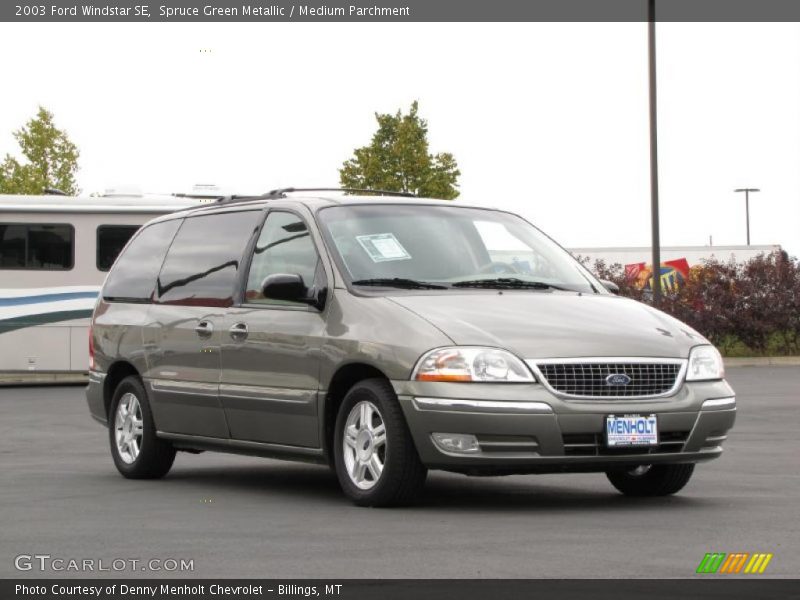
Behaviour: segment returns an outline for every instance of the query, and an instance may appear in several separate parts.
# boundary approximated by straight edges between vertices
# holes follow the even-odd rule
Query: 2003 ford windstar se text
[[[235,197],[154,220],[141,229],[122,252],[108,276],[94,312],[90,340],[91,366],[87,396],[92,416],[108,427],[113,463],[126,478],[158,478],[168,473],[177,451],[215,450],[331,464],[346,495],[359,505],[381,506],[409,503],[419,495],[429,468],[472,474],[603,472],[618,490],[633,497],[675,494],[689,481],[696,463],[718,457],[735,417],[735,394],[725,381],[721,356],[698,332],[651,307],[615,295],[552,240],[518,216],[502,211],[413,198],[343,195],[289,189],[249,198]]]

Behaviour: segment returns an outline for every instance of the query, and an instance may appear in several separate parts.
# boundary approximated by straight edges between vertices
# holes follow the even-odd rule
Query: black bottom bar
[[[112,579],[77,580],[61,579],[0,580],[0,598],[7,600],[29,599],[34,600],[218,600],[222,599],[251,600],[275,599],[286,600],[303,600],[307,598],[321,598],[341,600],[377,599],[382,600],[442,600],[452,598],[460,600],[541,600],[614,599],[675,600],[679,598],[712,598],[730,600],[741,598],[764,600],[798,598],[800,579],[750,579],[711,575],[716,579],[675,579],[667,580],[627,579],[469,580],[262,580]]]

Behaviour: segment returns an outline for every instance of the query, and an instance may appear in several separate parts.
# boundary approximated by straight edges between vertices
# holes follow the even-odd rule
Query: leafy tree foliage
[[[378,128],[369,145],[355,149],[353,158],[346,161],[340,170],[340,182],[343,187],[370,189],[379,189],[398,192],[408,192],[421,196],[445,199],[454,199],[459,195],[458,180],[460,173],[455,159],[451,153],[430,154],[427,138],[428,123],[418,115],[418,102],[414,101],[408,114],[403,114],[400,110],[395,114],[375,114]]]
[[[54,125],[53,114],[40,106],[37,115],[13,134],[19,145],[22,154],[26,160],[22,163],[8,153],[0,165],[0,193],[41,195],[45,188],[57,188],[70,195],[76,195],[79,191],[75,178],[78,165],[79,152],[74,143],[70,141],[65,131],[59,129]]]

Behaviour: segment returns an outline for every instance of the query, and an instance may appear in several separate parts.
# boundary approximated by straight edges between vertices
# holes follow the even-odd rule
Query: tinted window
[[[146,301],[151,299],[158,273],[168,247],[182,221],[177,219],[158,223],[146,227],[139,232],[122,254],[107,278],[103,293],[104,298],[108,300]]]
[[[283,304],[287,302],[264,298],[261,292],[261,284],[268,275],[279,273],[301,275],[306,285],[310,287],[314,284],[318,261],[318,257],[305,222],[298,216],[285,212],[271,212],[268,216],[256,245],[248,276],[246,298],[248,302]]]
[[[69,270],[73,267],[74,247],[74,228],[68,224],[53,225],[4,223],[0,225],[0,269],[53,270]]]
[[[168,252],[167,257],[158,279],[158,299],[161,303],[206,306],[231,306],[239,263],[245,247],[258,224],[261,211],[245,211],[192,217],[185,220]]]
[[[97,228],[96,266],[99,271],[108,271],[114,263],[114,261],[130,238],[134,235],[140,226],[114,225],[102,225]]]

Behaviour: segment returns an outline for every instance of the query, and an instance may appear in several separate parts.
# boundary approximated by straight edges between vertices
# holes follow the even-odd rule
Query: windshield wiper
[[[377,286],[392,287],[410,289],[447,289],[447,286],[436,284],[434,283],[404,278],[372,278],[370,279],[362,279],[353,281],[351,284],[361,286]]]
[[[495,278],[468,280],[456,282],[451,285],[454,287],[468,287],[498,289],[552,289],[564,291],[577,291],[572,289],[539,281],[528,281],[511,277],[506,278]]]

